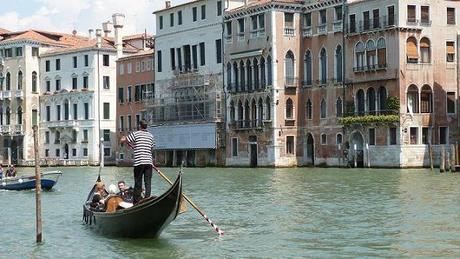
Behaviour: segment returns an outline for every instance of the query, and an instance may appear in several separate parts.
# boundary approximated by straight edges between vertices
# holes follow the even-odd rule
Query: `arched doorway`
[[[353,167],[354,165],[354,161],[356,155],[357,167],[364,167],[364,151],[363,153],[364,147],[364,139],[361,133],[359,132],[354,132],[352,136],[350,149],[350,153],[352,153],[352,156],[350,156]],[[355,145],[356,147],[356,152],[355,149]]]
[[[311,133],[308,133],[307,138],[306,147],[307,163],[311,165],[313,165],[315,164],[314,159],[315,159],[314,146],[314,139]]]
[[[69,148],[68,144],[65,144],[64,147],[64,159],[69,159]]]

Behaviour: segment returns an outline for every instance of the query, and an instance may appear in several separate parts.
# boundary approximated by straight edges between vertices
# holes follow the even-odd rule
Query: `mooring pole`
[[[354,144],[354,167],[357,168],[357,144]]]
[[[433,152],[431,143],[429,143],[429,149],[430,165],[431,171],[433,171]]]
[[[41,210],[41,182],[40,167],[39,163],[38,142],[38,126],[34,124],[33,129],[34,144],[35,166],[35,179],[36,184],[35,188],[36,192],[36,242],[41,244],[42,240],[42,231]]]

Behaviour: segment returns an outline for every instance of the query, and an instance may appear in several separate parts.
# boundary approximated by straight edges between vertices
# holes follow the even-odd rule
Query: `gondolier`
[[[147,131],[147,123],[145,120],[141,120],[139,124],[139,130],[131,133],[127,136],[123,136],[120,141],[122,144],[126,143],[133,148],[134,152],[134,195],[133,199],[135,205],[137,203],[141,200],[142,186],[142,178],[144,178],[145,192],[145,198],[150,197],[151,191],[151,184],[153,161],[153,149],[155,144],[153,135]]]

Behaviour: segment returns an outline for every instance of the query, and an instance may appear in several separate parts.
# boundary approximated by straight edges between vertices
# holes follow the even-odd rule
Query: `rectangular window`
[[[320,25],[323,25],[327,23],[327,19],[326,10],[324,9],[322,10],[320,10],[320,15],[319,19],[320,17],[319,23],[320,21]]]
[[[39,55],[39,48],[37,47],[32,47],[32,56],[34,57],[38,57]]]
[[[5,49],[5,57],[12,57],[13,56],[13,52],[11,48],[7,48],[9,49]]]
[[[447,92],[447,101],[446,99],[447,105],[447,113],[450,114],[455,114],[456,112],[456,96],[455,92]]]
[[[75,157],[77,156],[77,149],[73,148],[72,151],[72,156]]]
[[[421,6],[421,23],[425,25],[428,25],[430,22],[430,15],[429,6]]]
[[[355,33],[356,31],[356,25],[355,14],[351,14],[350,16],[349,14],[349,32],[351,33]]]
[[[136,102],[140,100],[140,98],[141,92],[140,94],[141,88],[140,90],[140,85],[136,85],[135,88],[134,102],[135,100]]]
[[[222,1],[217,1],[217,16],[221,16],[222,14]]]
[[[193,22],[197,21],[197,7],[193,7],[192,10],[192,12]]]
[[[49,157],[49,149],[45,149],[45,157]]]
[[[448,7],[447,10],[447,24],[451,25],[455,25],[456,24],[455,9],[456,8],[452,8]]]
[[[104,56],[103,54],[103,66],[109,66],[109,63],[110,59],[109,55],[105,54]]]
[[[56,59],[55,64],[55,68],[57,71],[61,69],[61,64],[60,59]]]
[[[429,136],[430,136],[429,132],[429,128],[427,127],[422,127],[422,144],[429,144],[429,138],[430,140]]]
[[[178,11],[178,25],[182,25],[182,11],[180,11],[182,10]]]
[[[61,80],[59,79],[58,78],[55,82],[55,90],[58,91],[61,89]]]
[[[72,80],[72,89],[77,89],[78,81],[79,80],[75,77],[73,77]]]
[[[240,18],[239,20],[238,18],[238,22],[239,34],[244,34],[245,30],[245,25],[244,18]]]
[[[197,49],[197,45],[193,45],[192,48],[192,52],[193,68],[196,69],[197,69],[198,65],[198,58]]]
[[[365,30],[369,30],[370,26],[370,22],[369,11],[365,11],[364,13],[363,11],[363,20],[364,18],[363,25],[363,29]]]
[[[418,144],[418,128],[414,127],[410,127],[410,144],[414,145]]]
[[[446,61],[450,63],[455,62],[455,42],[449,41],[447,42],[446,43]]]
[[[50,110],[50,106],[46,106],[46,121],[50,121],[51,119],[51,114],[50,116],[51,111]]]
[[[51,132],[47,131],[45,133],[45,144],[49,144],[50,142],[50,133]]]
[[[182,57],[181,48],[177,48],[176,50],[178,61],[178,67],[180,70],[183,69],[182,64]]]
[[[174,13],[170,13],[170,27],[173,27],[174,25]]]
[[[128,126],[128,130],[131,131],[132,129],[132,119],[131,115],[128,115],[127,120]]]
[[[139,126],[140,125],[140,121],[141,119],[140,114],[136,114],[136,125]]]
[[[124,116],[120,116],[119,125],[120,129],[119,130],[120,132],[124,131]]]
[[[124,64],[119,64],[119,75],[124,75]]]
[[[265,16],[264,14],[260,14],[258,17],[259,25],[259,30],[261,30],[265,28]]]
[[[127,66],[127,73],[130,74],[132,73],[132,63],[128,63]]]
[[[88,141],[88,130],[86,129],[84,130],[83,131],[83,142],[87,143]]]
[[[325,134],[321,134],[321,145],[327,145],[327,135]]]
[[[258,22],[257,15],[253,15],[252,17],[251,15],[251,27],[252,31],[256,31],[258,28]]]
[[[23,48],[21,47],[17,47],[16,50],[16,56],[19,57],[23,56]]]
[[[414,5],[407,5],[407,21],[408,23],[412,23],[416,22],[416,6]]]
[[[387,8],[388,22],[388,26],[390,26],[395,25],[395,21],[394,6],[388,6]]]
[[[45,63],[45,72],[49,72],[50,70],[50,60],[46,60]]]
[[[218,39],[215,41],[216,45],[216,62],[219,64],[223,63],[222,62],[222,43],[221,39]]]
[[[124,103],[124,89],[123,87],[119,87],[118,90],[118,99],[119,103]]]
[[[56,157],[60,157],[60,149],[56,149],[55,152]]]
[[[103,88],[106,89],[110,89],[110,77],[108,76],[103,76]]]
[[[104,102],[103,105],[103,119],[108,120],[110,119],[110,103],[106,102]]]
[[[444,145],[448,143],[448,127],[439,127],[439,144]]]
[[[230,21],[228,22],[226,22],[226,34],[227,36],[231,36],[232,34],[232,22]]]
[[[84,89],[88,89],[88,76],[84,76],[83,79],[83,87]]]
[[[294,28],[294,14],[292,13],[284,13],[284,17],[285,27],[288,28]]]
[[[238,156],[238,138],[232,138],[232,156]]]
[[[201,8],[201,18],[202,20],[206,19],[206,5],[202,5]]]
[[[304,29],[306,27],[311,27],[311,13],[307,13],[303,15],[303,25]]]
[[[374,9],[373,12],[373,28],[380,28],[380,18],[379,9]]]
[[[104,148],[104,157],[110,157],[111,155],[111,148]]]
[[[159,26],[160,30],[163,29],[163,16],[159,16]]]
[[[75,103],[73,105],[73,119],[76,120],[78,119],[78,105],[79,104]]]
[[[294,154],[294,136],[287,136],[286,139],[286,154],[290,155]]]
[[[61,107],[62,106],[58,105],[56,107],[56,117],[57,121],[60,121],[61,119]]]
[[[46,83],[46,91],[49,92],[51,91],[51,81],[47,80]]]
[[[397,128],[389,128],[389,144],[392,145],[396,145],[397,143]]]
[[[158,72],[162,72],[162,53],[161,51],[157,51],[157,68]]]
[[[84,55],[84,61],[85,67],[88,67],[89,65],[89,56],[88,55]]]
[[[109,140],[110,142],[110,130],[108,129],[104,129],[103,132],[103,137],[104,141],[108,142]]]
[[[375,130],[374,128],[370,128],[369,131],[369,141],[368,139],[369,145],[375,145]]]
[[[83,148],[83,156],[87,157],[88,155],[88,148]]]
[[[89,118],[89,103],[84,103],[84,108],[85,120],[88,120]]]
[[[199,44],[200,52],[200,66],[204,66],[206,62],[205,61],[205,43],[203,42]]]
[[[336,6],[335,9],[335,20],[337,21],[341,21],[343,19],[343,15],[342,6]]]
[[[78,61],[77,56],[73,56],[73,68],[77,68],[78,65]]]

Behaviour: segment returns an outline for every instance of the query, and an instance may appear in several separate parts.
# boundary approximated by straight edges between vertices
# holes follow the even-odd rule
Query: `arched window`
[[[3,113],[4,115],[3,111],[3,107],[0,106],[0,125],[3,125]]]
[[[421,102],[421,113],[432,113],[433,111],[433,95],[431,87],[428,85],[424,85],[421,90],[421,97],[420,95]]]
[[[253,84],[253,70],[250,59],[249,61],[248,59],[246,63],[247,79],[247,89],[248,91],[252,91],[254,89]]]
[[[421,63],[430,63],[431,61],[431,55],[430,44],[430,40],[427,38],[425,37],[421,39],[420,44],[421,59]]]
[[[365,47],[363,43],[362,42],[358,42],[355,47],[355,61],[356,69],[354,70],[360,71],[364,70],[364,57]]]
[[[304,84],[309,86],[312,85],[312,56],[310,50],[307,50],[307,51],[304,58]]]
[[[413,85],[411,85],[408,87],[407,94],[407,112],[412,113],[418,113],[419,111],[419,101],[418,90],[417,86]]]
[[[265,119],[267,120],[271,120],[271,104],[270,97],[267,97],[265,103],[266,103],[265,108],[266,113],[265,114]]]
[[[262,89],[265,89],[266,87],[266,72],[265,65],[266,65],[264,57],[262,57],[260,62],[261,78],[260,76],[261,85]]]
[[[245,76],[246,76],[245,71],[245,65],[243,61],[240,61],[240,87],[241,91],[246,91],[246,87]]]
[[[227,81],[226,79],[227,83],[227,89],[228,91],[232,91],[232,80],[231,73],[232,67],[230,62],[229,64],[228,62],[226,71]]]
[[[310,120],[312,119],[312,101],[311,103],[310,99],[308,99],[306,105],[306,109],[307,119]]]
[[[381,38],[380,38],[377,43],[377,54],[378,64],[379,68],[386,68],[386,46],[385,39]]]
[[[375,92],[373,88],[371,86],[367,91],[367,96],[368,110],[371,114],[375,114],[376,106],[376,101]]]
[[[406,44],[406,51],[407,63],[418,63],[418,59],[419,57],[418,52],[417,41],[415,37],[411,37],[407,39]]]
[[[244,110],[243,105],[241,99],[238,103],[238,118],[239,128],[243,128],[244,126]]]
[[[267,82],[269,86],[271,86],[273,81],[272,75],[273,77],[272,64],[272,60],[271,56],[268,56],[267,59]]]
[[[260,82],[259,77],[260,79],[259,70],[259,64],[257,59],[255,57],[253,61],[254,71],[254,89],[256,90],[261,88],[260,86]]]
[[[238,65],[235,61],[233,64],[233,82],[235,86],[235,88],[237,92],[241,91],[239,81],[239,76]]]
[[[256,127],[257,119],[257,108],[256,101],[253,99],[251,103],[251,125],[253,128]]]
[[[34,70],[32,73],[32,93],[36,93],[37,91],[37,74]]]
[[[326,49],[324,48],[322,48],[320,52],[320,74],[321,84],[326,84],[327,82],[327,56]]]
[[[55,144],[60,144],[60,132],[58,131],[56,131],[55,136]]]
[[[364,115],[365,113],[365,98],[364,91],[361,89],[357,91],[356,98],[356,102],[357,106],[356,107],[356,111],[358,114],[359,115]]]
[[[20,105],[17,110],[17,124],[22,124],[22,115],[23,113],[22,108]]]
[[[285,77],[287,84],[292,84],[294,81],[295,73],[294,62],[294,54],[290,51],[288,51],[285,57]]]
[[[249,128],[250,124],[250,107],[249,102],[250,101],[246,100],[245,105],[245,111],[244,118],[245,124],[245,128]]]
[[[233,99],[230,103],[230,122],[234,122],[235,120],[235,105]]]
[[[23,75],[22,71],[19,71],[18,73],[18,77],[17,88],[18,90],[22,90],[23,82]]]
[[[69,120],[69,102],[67,99],[64,103],[64,120]]]
[[[263,114],[263,102],[262,98],[259,98],[258,105],[258,117],[257,115],[258,126],[262,126]]]
[[[376,48],[373,40],[369,40],[366,45],[366,58],[368,69],[375,69],[376,61]]]
[[[336,105],[336,116],[338,117],[342,117],[343,113],[343,105],[342,100],[339,96],[339,98],[337,98]]]
[[[326,102],[323,98],[321,101],[320,108],[320,118],[322,119],[326,118],[327,114],[327,107]]]
[[[343,140],[343,137],[341,133],[338,133],[336,136],[336,145],[341,145]]]
[[[10,72],[7,72],[6,77],[6,91],[10,91],[11,89],[11,76]]]
[[[342,57],[342,47],[339,45],[338,45],[335,51],[335,77],[337,81],[338,82],[342,82],[343,76]]]
[[[385,87],[381,86],[378,91],[379,97],[379,110],[382,111],[386,111],[387,107],[386,105],[387,97],[387,92]]]
[[[10,107],[7,107],[6,110],[6,115],[5,113],[6,119],[5,117],[6,121],[5,124],[8,125],[12,124],[10,122],[11,112]]]
[[[293,102],[291,98],[288,98],[286,102],[286,114],[285,114],[287,119],[293,119],[293,108],[294,110]]]

